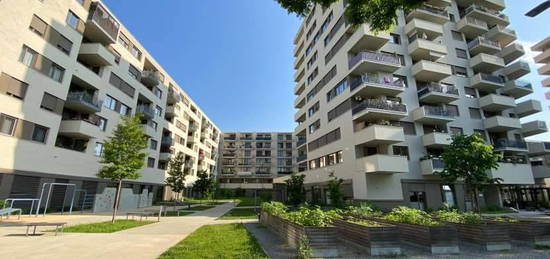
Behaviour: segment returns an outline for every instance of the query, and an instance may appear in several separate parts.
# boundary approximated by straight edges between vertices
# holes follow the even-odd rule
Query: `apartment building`
[[[550,36],[531,47],[531,51],[540,52],[534,59],[535,63],[543,64],[543,66],[538,69],[538,74],[545,76],[550,76]],[[550,77],[547,77],[541,82],[543,87],[550,87]],[[546,95],[547,99],[550,99],[550,91]]]
[[[531,84],[518,79],[530,72],[528,64],[518,60],[525,52],[522,46],[514,41],[518,38],[515,31],[509,28],[510,20],[502,11],[505,7],[504,0],[429,0],[424,5],[409,13],[399,12],[396,27],[390,32],[373,33],[367,24],[355,27],[348,24],[344,16],[347,1],[340,1],[327,8],[316,6],[304,20],[295,37],[295,112],[298,160],[298,171],[305,175],[309,201],[327,202],[327,183],[333,176],[345,179],[344,192],[348,199],[365,200],[382,207],[405,205],[421,208],[440,208],[444,202],[464,208],[473,203],[465,194],[465,187],[459,184],[447,186],[433,173],[444,166],[440,156],[454,134],[469,134],[478,133],[500,153],[504,154],[499,169],[488,172],[491,176],[503,178],[503,187],[489,186],[480,202],[501,205],[507,197],[507,189],[516,186],[530,186],[535,183],[527,156],[528,150],[523,138],[547,131],[544,121],[535,121],[521,124],[519,118],[542,111],[540,101],[532,100],[517,103],[516,99],[527,96],[533,92]],[[289,177],[280,177],[275,180],[275,192],[284,193],[284,180]]]
[[[297,171],[295,149],[296,151],[296,142],[292,132],[224,132],[220,145],[220,164],[218,174],[218,178],[220,182],[220,188],[225,189],[239,189],[250,195],[257,191],[271,192],[273,188],[273,178],[280,176],[287,175]]]
[[[191,170],[190,183],[198,170],[215,171],[217,143],[220,131],[137,40],[101,1],[79,0],[2,0],[0,7],[0,124],[0,198],[38,198],[44,183],[71,183],[77,191],[75,206],[87,204],[98,210],[110,210],[114,194],[113,184],[96,177],[103,145],[123,116],[141,114],[143,128],[148,138],[146,166],[137,180],[125,181],[122,197],[122,208],[132,208],[150,205],[153,199],[160,199],[165,195],[164,184],[167,160],[176,152],[183,152],[188,162],[186,166]],[[51,207],[61,206],[71,200],[66,195],[67,186],[57,186],[52,191]]]
[[[521,198],[517,198],[521,203],[516,206],[521,207],[535,207],[550,208],[550,203],[548,202],[550,199],[550,142],[527,142],[528,146],[530,161],[532,168],[535,184],[534,188],[517,188],[513,194],[517,197],[523,197]]]

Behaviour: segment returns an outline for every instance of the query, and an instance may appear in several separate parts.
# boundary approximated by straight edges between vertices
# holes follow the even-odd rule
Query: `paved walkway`
[[[183,239],[188,235],[200,227],[207,224],[218,224],[236,222],[240,220],[214,220],[234,207],[234,203],[227,203],[208,210],[201,211],[187,216],[177,217],[163,217],[160,222],[119,232],[105,234],[93,233],[65,233],[59,236],[53,236],[52,232],[41,236],[26,237],[19,235],[8,235],[12,234],[24,234],[26,227],[0,227],[0,242],[2,249],[2,258],[144,258],[156,258],[165,251]],[[85,222],[102,221],[100,219],[108,220],[109,216],[83,216],[70,222],[73,224]],[[78,217],[74,215],[69,217]]]

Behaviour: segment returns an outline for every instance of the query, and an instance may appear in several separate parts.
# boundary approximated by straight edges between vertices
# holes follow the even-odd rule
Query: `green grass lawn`
[[[155,223],[155,221],[148,221],[126,220],[116,220],[115,223],[111,223],[111,221],[102,222],[86,224],[75,225],[64,228],[64,232],[92,233],[110,233],[128,229],[145,225]]]
[[[263,251],[256,240],[246,229],[242,224],[223,224],[219,225],[207,225],[200,228],[161,255],[159,259],[178,258],[184,258],[188,259],[199,258],[268,258]]]
[[[215,206],[199,205],[200,206],[196,206],[189,208],[185,207],[187,208],[180,209],[180,211],[201,211],[206,210],[212,208],[216,207]]]
[[[253,197],[239,197],[241,198],[236,198],[240,201],[237,206],[237,207],[254,206],[260,206],[262,202],[262,201],[259,197],[256,199],[256,203],[253,201],[255,201]]]
[[[231,210],[219,218],[217,219],[221,220],[240,219],[255,219],[257,218],[257,214],[255,210],[256,209],[250,208],[240,209],[236,208]]]

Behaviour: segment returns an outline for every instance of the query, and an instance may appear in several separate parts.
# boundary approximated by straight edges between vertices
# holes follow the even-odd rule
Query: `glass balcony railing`
[[[532,89],[532,85],[529,81],[521,80],[515,80],[515,86],[519,88],[530,89]]]
[[[456,111],[443,109],[442,107],[436,106],[435,106],[426,105],[422,106],[426,115],[433,116],[450,117],[454,117],[458,116],[457,112]]]
[[[499,139],[494,143],[494,147],[498,149],[507,148],[527,149],[527,145],[525,141],[517,140]]]
[[[478,37],[468,43],[468,48],[471,49],[474,47],[475,47],[482,44],[489,45],[500,49],[501,48],[499,43],[482,37]]]
[[[453,86],[449,86],[436,83],[431,83],[427,84],[421,84],[417,86],[422,90],[418,90],[418,97],[419,97],[432,92],[455,95],[459,95],[459,93],[457,88]]]
[[[100,105],[100,104],[94,96],[86,92],[69,92],[66,99],[66,102],[73,103],[82,104],[99,111],[101,106]]]
[[[102,5],[97,2],[93,2],[90,8],[89,15],[89,20],[93,21],[100,27],[115,41],[117,40],[120,25],[114,18],[114,17],[109,14]]]
[[[478,11],[481,12],[498,17],[502,19],[508,19],[506,15],[504,13],[494,10],[488,9],[490,8],[485,8],[485,7],[473,4],[474,5],[471,5],[467,8],[461,12],[461,17],[462,17],[474,11]]]
[[[363,84],[374,84],[386,86],[400,87],[403,88],[404,86],[404,81],[400,79],[396,80],[390,77],[378,78],[380,77],[374,76],[362,75],[361,77],[353,78],[351,81],[350,86],[350,90],[352,91],[358,87]]]
[[[478,74],[480,75],[481,79],[485,81],[489,81],[495,83],[502,84],[504,83],[504,79],[502,77],[489,74],[482,73]]]
[[[155,112],[153,108],[147,105],[138,105],[137,108],[137,113],[142,113],[140,114],[146,115],[150,117],[154,117],[155,116]]]
[[[488,24],[484,21],[470,17],[466,17],[466,23],[471,25],[475,25],[481,27],[482,27],[488,30],[489,28]]]
[[[423,10],[440,16],[447,17],[448,17],[448,12],[444,9],[442,9],[430,6],[425,5],[422,5],[416,9],[419,10]]]
[[[307,159],[307,155],[305,154],[301,154],[303,155],[299,155],[297,158],[297,160],[298,162],[303,161]]]
[[[364,51],[357,54],[357,55],[350,59],[349,64],[350,69],[358,63],[365,60],[368,61],[387,63],[395,65],[399,65],[401,64],[399,59],[396,55],[383,53],[372,52],[368,51]]]
[[[386,100],[372,99],[368,99],[360,102],[354,105],[352,109],[352,114],[355,114],[362,111],[366,109],[375,109],[393,111],[403,112],[407,112],[406,105],[399,102]]]
[[[306,138],[298,138],[297,145],[298,146],[300,146],[306,143]]]

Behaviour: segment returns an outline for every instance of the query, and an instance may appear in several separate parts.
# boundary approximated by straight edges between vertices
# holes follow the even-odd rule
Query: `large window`
[[[308,117],[310,117],[316,113],[319,109],[320,105],[319,102],[316,102],[315,104],[311,106],[308,110]]]
[[[12,117],[4,114],[1,114],[0,117],[0,132],[5,134],[12,135],[14,134],[14,132],[17,122],[17,118]]]
[[[69,11],[67,15],[66,21],[68,25],[72,28],[76,30],[78,29],[80,18],[75,14],[71,11]]]
[[[48,130],[48,128],[40,125],[35,124],[34,127],[34,129],[32,135],[32,140],[35,141],[45,143]]]
[[[313,123],[309,125],[309,132],[310,134],[315,132],[316,131],[320,128],[320,120],[318,120]]]
[[[155,166],[155,158],[149,157],[147,161],[147,167],[150,168],[154,168]]]
[[[347,79],[344,79],[328,92],[327,93],[327,102],[329,102],[337,96],[344,92],[348,87],[348,83]]]
[[[18,99],[24,99],[28,86],[29,85],[5,73],[1,73],[0,78],[0,93],[6,94],[6,95],[14,97]]]
[[[103,143],[97,142],[96,143],[94,151],[94,155],[99,157],[102,156],[103,152],[103,147],[104,149]]]

